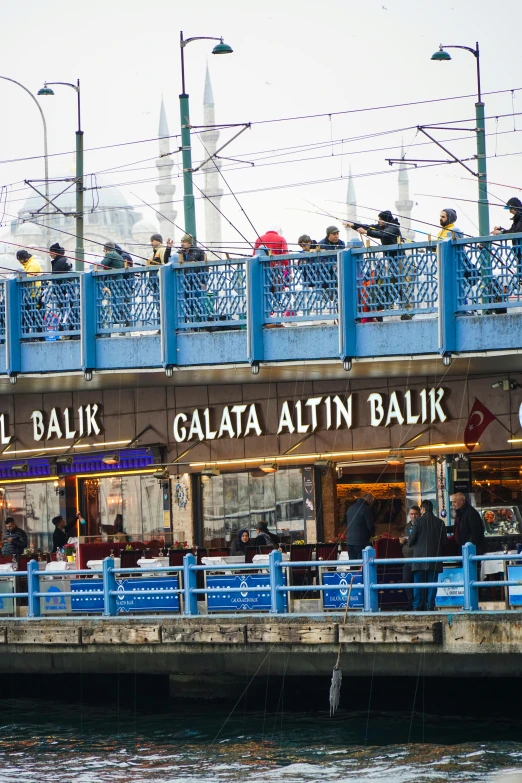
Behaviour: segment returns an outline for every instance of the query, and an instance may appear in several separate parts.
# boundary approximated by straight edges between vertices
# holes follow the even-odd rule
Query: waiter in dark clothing
[[[53,553],[65,546],[70,536],[74,536],[76,531],[77,522],[81,514],[77,514],[75,518],[71,523],[67,524],[61,516],[57,516],[52,519],[52,523],[55,527],[53,534],[53,542],[52,551]]]
[[[350,508],[346,511],[347,536],[347,549],[350,560],[360,560],[362,557],[362,550],[369,545],[370,538],[375,535],[375,526],[371,508],[374,502],[374,496],[368,492],[364,497],[358,498]]]
[[[465,544],[469,542],[475,545],[477,554],[483,554],[485,551],[485,545],[484,528],[482,520],[477,510],[468,503],[463,493],[459,492],[451,496],[452,507],[456,512],[454,531],[454,538],[460,552]]]

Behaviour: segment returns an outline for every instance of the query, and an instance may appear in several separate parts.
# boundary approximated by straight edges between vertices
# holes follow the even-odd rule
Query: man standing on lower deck
[[[423,500],[420,507],[421,516],[415,520],[412,532],[407,541],[407,546],[413,549],[413,557],[419,558],[442,557],[443,544],[446,538],[446,530],[443,520],[433,515],[433,503],[429,500]],[[413,582],[435,582],[434,588],[415,587],[413,593],[413,611],[434,610],[435,606],[437,574],[443,570],[443,562],[417,562],[412,564]],[[405,539],[401,539],[404,544]]]
[[[347,534],[347,545],[349,560],[361,560],[363,549],[369,545],[371,537],[375,536],[375,526],[371,507],[373,506],[374,501],[374,497],[371,493],[367,493],[362,497],[358,498],[346,512]]]

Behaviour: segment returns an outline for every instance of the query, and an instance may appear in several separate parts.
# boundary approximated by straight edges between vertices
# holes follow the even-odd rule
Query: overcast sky
[[[402,139],[409,157],[436,159],[447,157],[435,145],[412,146],[427,140],[415,131],[417,124],[447,124],[462,119],[461,128],[474,128],[474,98],[286,122],[255,124],[260,121],[476,94],[475,60],[470,53],[451,49],[452,62],[438,63],[429,60],[440,43],[473,46],[480,41],[483,92],[508,91],[486,96],[488,169],[491,203],[497,205],[520,193],[522,144],[522,102],[522,75],[519,67],[522,12],[519,0],[507,0],[498,6],[486,0],[306,0],[220,0],[92,0],[88,3],[66,0],[3,0],[0,34],[1,74],[17,80],[36,93],[44,81],[81,81],[85,149],[157,137],[160,101],[164,97],[171,134],[179,134],[178,95],[180,91],[179,34],[221,36],[235,49],[233,55],[212,57],[212,41],[193,42],[185,51],[192,124],[201,125],[205,66],[210,63],[218,123],[255,123],[222,154],[256,162],[255,167],[228,163],[222,171],[258,233],[277,221],[291,243],[304,231],[319,240],[332,219],[313,213],[320,211],[343,217],[349,167],[354,175],[360,218],[371,221],[381,209],[395,209],[397,173],[384,159],[398,156]],[[0,126],[0,185],[10,185],[3,224],[18,211],[29,192],[22,180],[43,177],[43,160],[8,161],[42,154],[42,123],[33,102],[19,87],[0,80],[2,115]],[[457,208],[460,227],[469,234],[477,232],[476,181],[465,169],[456,164],[410,171],[410,189],[415,205],[414,219],[435,223],[444,206]],[[153,180],[157,141],[85,153],[86,174],[126,166],[98,181],[120,186],[130,204],[157,201]],[[50,154],[74,150],[75,96],[71,89],[57,87],[55,96],[41,99],[48,125]],[[475,134],[468,131],[439,131],[435,133],[457,156],[468,157],[475,153]],[[250,239],[256,236],[235,200],[227,194],[221,205],[228,218]],[[50,176],[64,176],[74,171],[74,155],[50,158]],[[491,225],[509,225],[509,218],[500,206],[491,206]],[[177,178],[175,199],[179,201],[177,222],[183,228],[182,183]],[[223,226],[223,238],[228,244],[242,240],[230,226]],[[198,236],[205,239],[202,203],[198,200]],[[199,138],[192,137],[195,160],[203,153]],[[315,149],[287,150],[302,145],[317,145]],[[421,222],[413,224],[418,231],[431,230]],[[176,151],[180,140],[172,138],[171,149]],[[222,142],[235,131],[222,131]],[[140,208],[147,218],[154,213]]]

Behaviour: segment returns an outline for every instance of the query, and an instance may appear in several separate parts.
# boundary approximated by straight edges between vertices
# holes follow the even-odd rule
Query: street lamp
[[[44,141],[44,165],[45,187],[45,192],[46,202],[44,215],[46,214],[49,206],[49,188],[48,165],[47,127],[45,117],[40,105],[34,95],[21,83],[9,77],[0,76],[0,79],[6,80],[16,84],[26,91],[37,105],[43,123]],[[49,228],[48,221],[46,221],[46,230],[47,246],[49,246]]]
[[[481,90],[479,42],[476,42],[476,48],[454,45],[440,45],[439,50],[432,55],[431,60],[442,62],[451,61],[451,57],[446,50],[450,48],[461,49],[471,52],[476,59],[477,81],[477,102],[475,103],[476,119],[477,157],[478,187],[479,192],[478,205],[479,232],[482,237],[490,234],[489,221],[489,211],[487,187],[487,176],[485,130],[485,105],[482,101]]]
[[[76,209],[75,215],[76,225],[76,244],[75,257],[76,255],[75,268],[76,271],[83,271],[84,266],[83,262],[84,258],[84,232],[83,199],[84,186],[83,175],[83,132],[81,128],[80,93],[80,82],[78,78],[76,85],[70,83],[60,82],[44,82],[44,87],[38,91],[37,96],[53,96],[54,92],[49,85],[61,85],[71,87],[77,93],[77,112],[78,128],[76,132]]]
[[[232,48],[223,42],[223,38],[207,37],[207,36],[184,39],[182,30],[180,36],[182,92],[179,96],[180,104],[181,132],[182,155],[184,194],[184,214],[185,232],[191,235],[196,241],[196,226],[195,205],[193,191],[191,146],[189,108],[189,96],[186,92],[185,81],[184,48],[191,42],[198,40],[214,40],[220,42],[212,49],[212,54],[229,54],[233,52]]]

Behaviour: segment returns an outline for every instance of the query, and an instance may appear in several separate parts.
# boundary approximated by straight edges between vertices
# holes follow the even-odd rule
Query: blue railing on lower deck
[[[198,596],[210,596],[220,589],[215,586],[197,587],[197,572],[212,573],[220,572],[241,575],[241,584],[224,588],[226,594],[257,595],[269,593],[269,602],[265,610],[272,614],[285,614],[291,606],[285,599],[291,593],[324,593],[333,589],[331,584],[294,585],[284,575],[295,569],[335,569],[347,574],[347,569],[362,569],[362,582],[358,583],[352,579],[351,591],[362,592],[362,612],[379,612],[378,594],[384,591],[440,587],[443,583],[386,581],[386,572],[378,579],[377,567],[418,563],[436,566],[446,564],[462,567],[462,578],[449,582],[451,590],[462,589],[462,607],[466,612],[479,610],[478,589],[484,587],[521,587],[522,581],[510,578],[493,581],[481,581],[478,577],[478,565],[489,560],[522,563],[522,555],[476,555],[475,546],[469,543],[463,547],[462,556],[402,558],[376,558],[375,550],[370,546],[363,550],[363,560],[341,561],[284,561],[280,550],[271,551],[267,565],[256,563],[197,565],[195,555],[185,555],[182,566],[134,568],[115,567],[114,558],[105,558],[102,570],[75,570],[60,572],[39,571],[39,564],[33,560],[24,572],[3,573],[3,577],[27,576],[28,592],[2,593],[2,599],[28,598],[28,616],[32,618],[41,616],[41,599],[49,598],[49,593],[41,589],[40,580],[49,576],[70,579],[77,577],[102,577],[101,584],[90,579],[76,580],[75,585],[79,589],[59,592],[60,597],[86,597],[98,599],[97,610],[104,616],[115,616],[119,610],[117,603],[129,596],[174,595],[183,599],[182,613],[191,617],[199,615]],[[146,574],[178,577],[177,587],[149,583],[140,590],[137,579],[130,589],[120,577]],[[265,574],[264,584],[260,586],[249,586],[244,575],[250,572],[261,572]],[[352,578],[358,572],[351,570]],[[82,613],[90,613],[87,607]]]
[[[42,275],[36,277],[26,276],[19,281],[19,295],[21,330],[21,339],[30,339],[61,336],[74,336],[80,334],[80,276],[74,273],[68,274]]]
[[[105,334],[138,331],[157,331],[160,327],[160,280],[158,268],[150,267],[142,270],[131,270],[94,273],[96,286],[96,334]]]
[[[173,264],[176,297],[175,308],[177,329],[184,330],[204,329],[213,327],[224,328],[234,326],[238,327],[246,324],[246,263],[242,260],[230,260],[199,263],[191,263]]]

